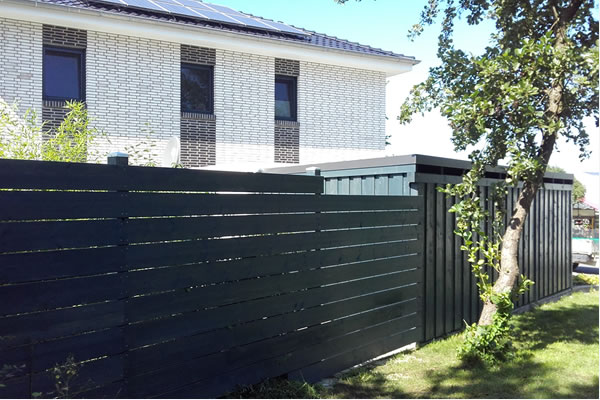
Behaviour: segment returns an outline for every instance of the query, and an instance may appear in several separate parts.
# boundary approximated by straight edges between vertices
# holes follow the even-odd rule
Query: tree
[[[513,297],[533,283],[519,275],[518,246],[525,220],[538,190],[543,184],[543,178],[558,138],[563,137],[580,148],[580,157],[587,157],[588,136],[583,123],[584,118],[593,116],[598,127],[598,21],[595,16],[593,0],[427,0],[419,23],[413,26],[409,36],[416,38],[426,26],[434,24],[438,17],[442,17],[437,53],[442,65],[430,69],[428,79],[414,87],[401,109],[400,122],[407,124],[415,113],[424,113],[438,107],[452,129],[452,141],[456,150],[471,150],[472,169],[464,175],[462,183],[444,188],[448,195],[458,195],[462,200],[451,210],[457,214],[457,232],[463,239],[463,250],[468,251],[474,272],[480,279],[479,286],[484,305],[478,324],[467,329],[467,355],[480,356],[491,349],[499,349],[498,354],[504,352]],[[501,161],[508,164],[506,180],[495,187],[495,200],[500,212],[507,186],[523,185],[506,226],[502,226],[503,213],[490,215],[481,209],[477,182],[484,175],[486,168],[496,166]],[[496,32],[490,36],[490,44],[480,56],[469,55],[453,45],[454,22],[462,16],[471,27],[487,19],[495,22]],[[494,219],[495,230],[492,238],[479,236],[481,220],[488,217]],[[487,282],[486,267],[498,269],[499,277],[493,286]],[[348,0],[335,0],[344,4]]]
[[[573,203],[580,201],[585,197],[586,192],[586,188],[575,176],[573,181],[572,200]],[[547,171],[548,172],[567,173],[567,171],[560,167],[556,166],[548,166]]]

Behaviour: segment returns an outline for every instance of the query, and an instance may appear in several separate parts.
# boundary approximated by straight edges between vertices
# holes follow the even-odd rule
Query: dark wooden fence
[[[241,384],[251,384],[268,377],[290,374],[312,381],[416,341],[423,337],[420,308],[423,254],[423,197],[322,196],[323,180],[318,177],[197,171],[172,169],[0,160],[0,363],[18,367],[1,380],[0,397],[28,397],[36,391],[47,397],[56,395],[56,373],[51,369],[71,356],[79,364],[77,376],[70,383],[70,395],[90,397],[214,397]]]
[[[411,155],[309,165],[321,168],[321,175],[325,178],[324,193],[334,195],[399,196],[408,195],[424,197],[424,226],[425,248],[423,298],[424,325],[422,342],[441,337],[464,328],[465,321],[469,323],[477,321],[482,305],[477,293],[477,287],[465,255],[460,249],[460,240],[454,233],[455,216],[447,211],[456,201],[439,192],[436,187],[461,181],[461,175],[472,166],[469,162],[421,155]],[[568,174],[547,173],[544,180],[544,187],[539,191],[526,221],[520,246],[519,261],[521,272],[536,282],[529,292],[519,298],[517,306],[523,306],[561,292],[570,290],[572,286],[571,239],[571,195],[573,176]],[[490,185],[505,177],[506,170],[500,167],[489,170],[481,184],[481,196],[484,208],[493,211],[493,203],[489,198]],[[308,165],[270,169],[271,173],[305,174]],[[508,210],[512,209],[521,188],[512,188],[506,198]],[[492,227],[487,226],[488,233]]]

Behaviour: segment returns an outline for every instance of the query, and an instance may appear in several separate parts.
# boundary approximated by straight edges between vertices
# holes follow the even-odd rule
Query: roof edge
[[[177,43],[181,43],[281,58],[289,58],[312,62],[383,72],[389,77],[411,71],[413,66],[421,62],[411,57],[368,54],[322,47],[312,44],[291,42],[282,39],[257,37],[250,34],[227,32],[214,28],[191,26],[177,22],[167,22],[139,17],[118,15],[107,11],[78,8],[59,4],[42,2],[10,0],[0,0],[0,13],[4,18],[90,30]]]

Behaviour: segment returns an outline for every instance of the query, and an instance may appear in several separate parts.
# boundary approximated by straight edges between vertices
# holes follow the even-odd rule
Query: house
[[[105,153],[148,141],[154,143],[153,156],[158,159],[172,136],[180,138],[180,161],[187,167],[217,166],[238,168],[363,158],[381,155],[385,145],[385,86],[387,77],[407,72],[418,62],[413,58],[241,13],[225,7],[194,0],[1,0],[0,5],[0,97],[9,102],[18,101],[22,110],[35,109],[49,128],[60,123],[65,113],[65,100],[72,99],[85,101],[94,125],[106,133],[108,140],[99,140],[95,150]]]

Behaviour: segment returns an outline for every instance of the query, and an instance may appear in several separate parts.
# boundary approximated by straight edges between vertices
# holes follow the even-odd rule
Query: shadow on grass
[[[537,350],[545,348],[552,343],[561,341],[570,342],[577,342],[583,344],[591,344],[598,343],[598,336],[599,332],[598,323],[598,314],[599,308],[597,304],[595,305],[577,305],[565,306],[558,309],[535,309],[527,313],[519,315],[516,325],[515,337],[517,341],[527,343],[530,350]]]
[[[384,374],[377,372],[374,368],[364,367],[359,371],[352,373],[353,378],[352,382],[344,381],[339,381],[335,386],[335,391],[336,397],[360,399],[389,398],[411,398],[415,395],[403,391],[399,388],[388,385],[388,377]],[[361,383],[355,384],[356,380]]]
[[[599,390],[597,370],[593,371],[580,370],[572,371],[560,364],[561,357],[577,357],[577,354],[569,355],[560,355],[560,350],[542,351],[553,344],[570,344],[593,345],[598,343],[598,305],[578,304],[569,304],[557,308],[549,309],[536,309],[515,319],[514,339],[519,350],[514,359],[496,368],[489,369],[484,367],[467,368],[453,364],[421,372],[424,382],[408,392],[403,391],[402,385],[391,385],[386,376],[373,369],[361,371],[352,374],[352,379],[339,382],[335,388],[336,395],[345,398],[404,398],[408,397],[443,398],[453,397],[466,398],[598,398]],[[404,364],[404,370],[421,367],[416,365]],[[565,374],[574,373],[567,381]],[[447,357],[455,357],[454,353],[449,353]],[[579,382],[575,376],[583,376]]]

